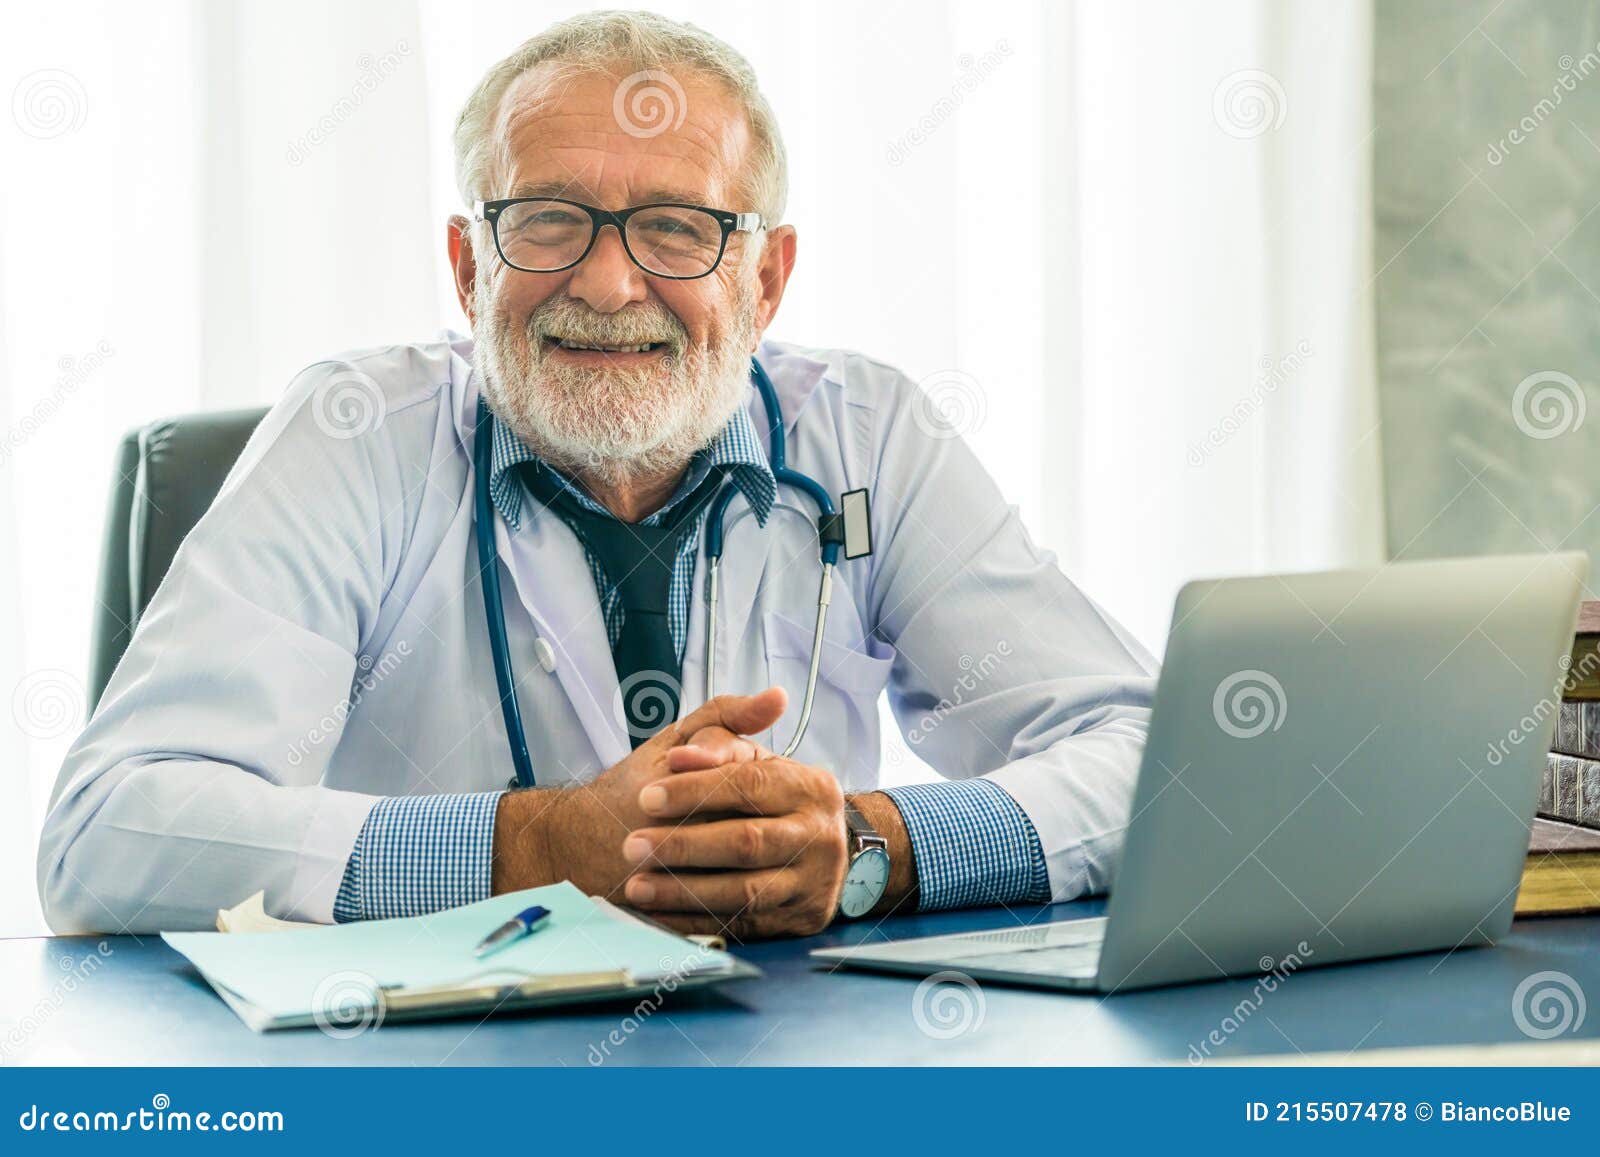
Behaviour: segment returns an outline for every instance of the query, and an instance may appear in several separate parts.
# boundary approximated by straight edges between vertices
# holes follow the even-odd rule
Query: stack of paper
[[[232,933],[303,930],[322,926],[312,923],[283,920],[265,913],[265,891],[258,891],[232,908],[217,911],[217,932]]]
[[[671,987],[760,974],[725,952],[697,944],[660,928],[617,916],[566,882],[506,895],[426,916],[289,930],[219,933],[165,933],[163,939],[190,960],[251,1028],[362,1025],[393,1016],[440,1016],[629,995],[665,982]],[[494,928],[533,904],[550,909],[551,917],[538,931],[481,961],[472,949]]]

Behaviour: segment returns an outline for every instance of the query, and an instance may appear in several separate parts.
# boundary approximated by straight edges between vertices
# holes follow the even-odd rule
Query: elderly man
[[[96,714],[64,763],[41,842],[38,882],[50,922],[61,931],[208,927],[216,910],[263,889],[271,914],[316,922],[416,914],[566,878],[683,929],[755,936],[814,933],[839,915],[1070,898],[1108,886],[1119,850],[1153,693],[1152,661],[1039,551],[976,460],[903,374],[856,354],[763,342],[796,262],[797,231],[783,222],[787,163],[773,115],[746,60],[704,31],[645,14],[600,13],[573,18],[532,39],[488,73],[461,113],[455,133],[458,186],[474,213],[448,222],[449,257],[472,334],[337,357],[306,369],[264,421],[157,592]],[[841,537],[774,459],[777,432],[787,435],[787,467],[813,477],[828,498],[868,490],[870,522],[851,529],[812,666],[820,543]],[[878,701],[886,687],[900,724],[944,781],[879,791]],[[726,528],[710,657],[705,553],[713,519]],[[776,756],[795,734],[809,676],[816,677],[810,724],[792,757]],[[705,700],[711,656],[718,688],[739,692]],[[770,380],[776,409],[762,405],[757,373]],[[536,786],[506,790],[518,763]]]

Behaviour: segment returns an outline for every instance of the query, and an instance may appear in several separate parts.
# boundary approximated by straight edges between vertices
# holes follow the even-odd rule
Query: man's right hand
[[[569,879],[587,894],[619,898],[623,884],[640,866],[623,858],[622,845],[629,832],[658,823],[639,809],[639,791],[650,782],[672,774],[667,753],[707,728],[720,728],[737,735],[755,734],[770,729],[782,715],[788,699],[782,688],[770,687],[754,696],[718,695],[676,723],[667,726],[593,781],[580,786],[508,792],[502,797],[495,817],[491,890],[497,894]]]

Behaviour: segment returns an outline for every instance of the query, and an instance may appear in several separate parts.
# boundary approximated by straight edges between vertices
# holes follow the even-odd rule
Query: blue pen
[[[550,911],[542,906],[533,906],[524,910],[495,929],[477,945],[474,951],[476,957],[482,958],[537,931],[549,919]]]

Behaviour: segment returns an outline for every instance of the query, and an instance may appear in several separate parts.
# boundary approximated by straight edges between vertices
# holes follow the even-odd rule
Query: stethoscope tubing
[[[519,787],[530,788],[536,784],[517,697],[506,631],[498,568],[490,478],[492,463],[492,420],[485,405],[480,401],[474,447],[476,537],[485,613],[500,703],[510,746],[516,782]]]

